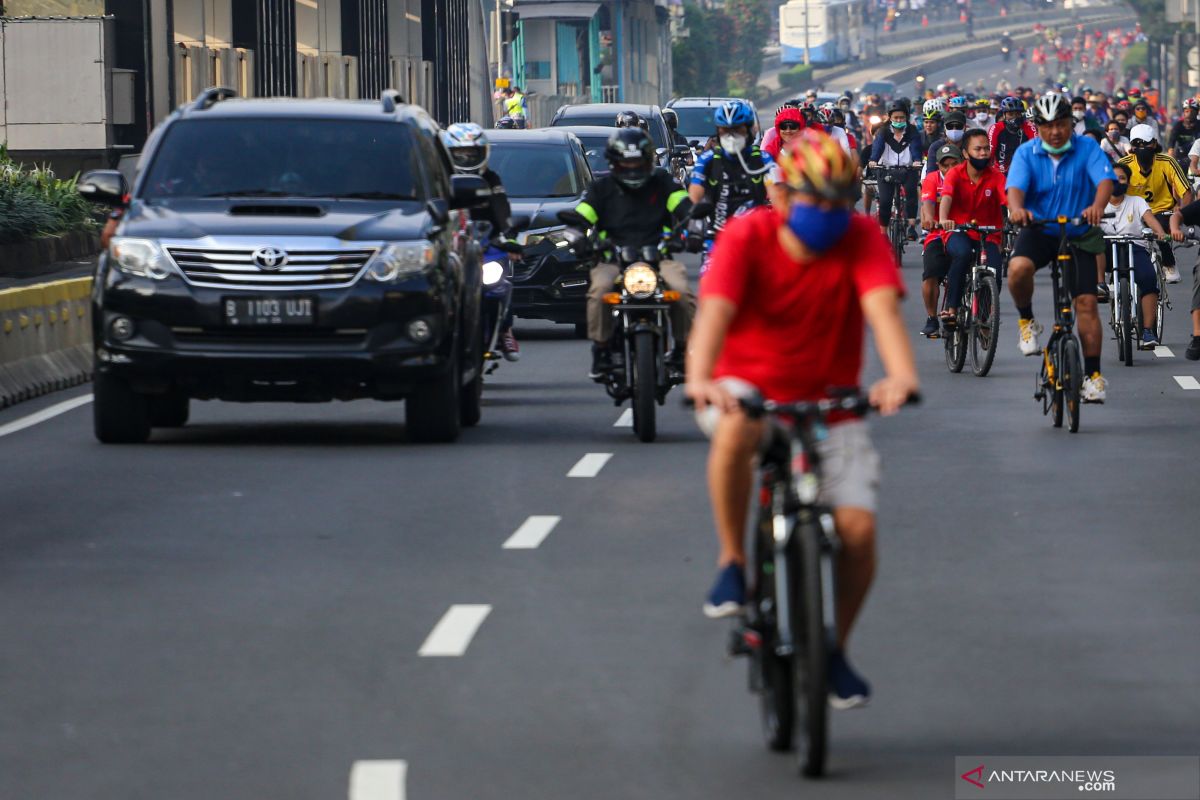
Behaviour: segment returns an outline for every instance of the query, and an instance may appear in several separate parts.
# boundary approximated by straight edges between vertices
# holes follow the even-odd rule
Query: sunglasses
[[[948,130],[964,130],[966,125],[958,123],[947,123],[944,127]]]
[[[1139,139],[1135,139],[1130,142],[1131,147],[1135,149],[1146,149],[1152,147],[1153,142]]]
[[[801,127],[799,123],[794,121],[783,121],[777,126],[780,131],[798,131]]]

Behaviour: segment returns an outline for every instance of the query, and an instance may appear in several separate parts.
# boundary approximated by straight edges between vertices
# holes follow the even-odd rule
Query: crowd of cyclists
[[[714,129],[684,187],[659,165],[644,121],[631,112],[619,115],[605,153],[612,170],[589,188],[577,210],[613,246],[645,246],[662,240],[664,231],[679,231],[699,204],[712,208],[687,227],[685,247],[703,255],[698,300],[681,263],[664,258],[663,278],[681,298],[670,362],[686,362],[687,392],[712,439],[708,481],[720,542],[719,573],[703,607],[711,618],[739,614],[745,599],[743,528],[750,502],[752,455],[764,439],[763,422],[743,415],[739,401],[753,394],[780,402],[820,399],[830,386],[858,385],[864,327],[872,329],[886,371],[869,396],[886,413],[894,413],[919,386],[897,302],[903,293],[896,240],[921,241],[924,337],[943,338],[956,323],[955,309],[970,265],[981,251],[1006,280],[1018,317],[1018,350],[1025,356],[1040,356],[1042,327],[1033,314],[1034,273],[1060,259],[1060,224],[1074,260],[1067,279],[1083,354],[1082,402],[1104,403],[1109,389],[1101,368],[1102,335],[1098,304],[1109,302],[1104,236],[1142,236],[1144,226],[1159,239],[1154,244],[1143,238],[1134,266],[1142,308],[1140,348],[1157,347],[1155,312],[1160,281],[1179,282],[1170,240],[1183,241],[1185,226],[1200,223],[1192,182],[1200,173],[1200,103],[1190,98],[1169,110],[1147,82],[1127,88],[1070,86],[1061,75],[1046,89],[1001,86],[993,93],[964,92],[952,81],[909,98],[857,98],[850,93],[818,105],[815,93],[783,105],[761,131],[753,107],[741,100],[724,101],[714,112]],[[843,648],[874,573],[874,503],[879,463],[861,421],[838,419],[826,443],[822,496],[833,508],[843,546],[838,583],[838,646],[830,665],[831,701],[840,708],[859,705],[870,696],[869,685],[848,665]],[[1139,34],[1079,30],[1071,42],[1051,30],[1032,56],[1041,71],[1049,48],[1068,67],[1086,57],[1104,63]],[[609,258],[592,270],[588,309],[593,379],[612,368],[603,300],[620,273]],[[1200,361],[1200,282],[1193,271],[1192,336],[1185,357]],[[505,107],[518,115],[520,92],[506,92]],[[478,135],[447,146],[481,148]],[[486,164],[474,154],[460,163]]]

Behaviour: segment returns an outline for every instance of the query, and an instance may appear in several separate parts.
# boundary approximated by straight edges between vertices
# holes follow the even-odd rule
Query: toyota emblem
[[[287,264],[288,260],[288,255],[286,251],[282,249],[273,247],[263,247],[254,251],[252,258],[253,262],[262,270],[269,271],[277,270]]]

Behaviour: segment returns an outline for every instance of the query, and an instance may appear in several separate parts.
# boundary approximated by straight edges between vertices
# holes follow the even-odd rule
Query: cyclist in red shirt
[[[931,338],[940,338],[940,326],[937,315],[940,284],[949,272],[950,260],[945,248],[946,232],[938,225],[938,208],[943,188],[944,176],[953,167],[958,165],[962,158],[961,152],[955,144],[947,143],[937,150],[935,157],[937,168],[923,178],[920,199],[921,226],[927,231],[923,249],[922,295],[928,317],[920,335]]]
[[[821,131],[802,131],[781,153],[778,177],[787,190],[774,193],[771,204],[730,221],[717,242],[701,285],[700,308],[690,340],[686,393],[696,404],[698,421],[712,436],[707,478],[720,545],[718,578],[703,607],[706,615],[714,618],[738,614],[745,596],[743,531],[753,482],[753,459],[763,439],[764,422],[746,417],[736,399],[754,392],[780,402],[821,399],[832,388],[859,384],[864,340],[864,319],[871,327],[886,374],[868,393],[883,414],[894,413],[918,387],[916,368],[898,304],[904,288],[888,242],[872,218],[851,210],[857,170],[838,143]],[[839,556],[837,581],[838,637],[830,662],[831,704],[844,709],[866,702],[871,689],[853,670],[844,656],[846,640],[868,592],[875,568],[875,501],[879,461],[861,419],[834,421],[821,445],[826,470],[821,488],[821,499],[832,507],[843,548]]]
[[[988,136],[984,131],[977,129],[967,132],[963,140],[965,161],[946,174],[939,206],[940,225],[948,231],[963,223],[1000,227],[1004,225],[1003,207],[1007,205],[1005,176],[992,165]],[[980,246],[980,233],[957,231],[950,234],[946,242],[946,250],[951,260],[947,290],[947,310],[942,320],[943,325],[954,325],[954,309],[961,301],[965,275]],[[999,271],[1001,263],[999,247],[1002,242],[1002,233],[988,233],[982,244],[988,263]]]

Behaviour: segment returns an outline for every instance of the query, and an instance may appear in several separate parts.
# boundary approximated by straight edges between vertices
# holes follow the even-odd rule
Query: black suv
[[[121,222],[98,266],[93,297],[95,434],[103,442],[144,442],[152,428],[186,424],[190,398],[242,401],[315,401],[406,398],[407,435],[414,441],[450,441],[479,419],[482,386],[481,273],[479,249],[463,231],[460,212],[488,190],[477,176],[454,176],[436,124],[419,107],[404,105],[396,93],[387,91],[380,101],[238,100],[226,89],[211,89],[167,118],[150,136],[131,191],[118,171],[91,172],[80,181],[79,192],[96,201],[126,206]]]

